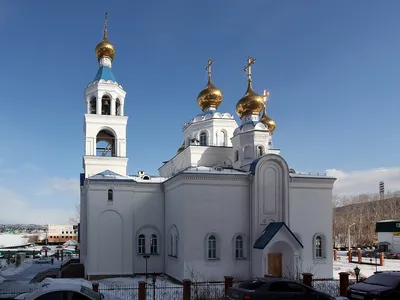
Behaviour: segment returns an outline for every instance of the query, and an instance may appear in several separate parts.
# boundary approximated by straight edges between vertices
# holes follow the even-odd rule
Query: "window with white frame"
[[[235,239],[235,258],[238,259],[243,259],[244,257],[244,240],[242,236],[241,235],[237,235]]]
[[[158,254],[158,238],[156,234],[152,234],[151,237],[150,242],[151,240],[150,245],[150,253],[153,254]]]
[[[322,259],[326,259],[326,239],[324,235],[320,233],[318,233],[314,235],[313,240],[313,253],[314,259],[318,260]]]
[[[315,254],[316,258],[322,258],[322,240],[321,236],[316,236],[315,241]]]
[[[207,240],[207,258],[211,260],[213,259],[217,259],[217,240],[215,235],[210,235]]]
[[[200,146],[207,146],[207,133],[205,132],[201,132],[200,135]]]
[[[146,239],[144,234],[140,234],[138,238],[138,254],[145,254],[145,249]]]

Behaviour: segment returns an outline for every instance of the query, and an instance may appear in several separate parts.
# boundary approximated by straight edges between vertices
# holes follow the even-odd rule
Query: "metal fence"
[[[152,283],[147,284],[146,291],[146,299],[149,300],[161,300],[165,299],[172,300],[176,300],[183,299],[183,285],[164,282],[160,285],[157,284],[155,285]]]
[[[223,281],[212,281],[210,282],[192,282],[191,289],[191,297],[193,300],[208,299],[222,299],[224,298],[225,286],[225,282]]]
[[[154,283],[149,281],[146,285],[146,300],[179,300],[183,299],[183,285],[179,283],[173,283],[164,281]],[[201,300],[206,299],[215,300],[224,299],[225,287],[225,281],[215,281],[211,282],[191,282],[191,300]],[[138,284],[132,285],[110,284],[103,284],[105,283],[99,285],[99,293],[117,296],[122,299],[138,299],[139,295],[139,289]]]
[[[109,283],[111,284],[100,284],[99,288],[99,292],[103,294],[106,294],[116,296],[123,299],[138,299],[138,293],[139,289],[137,284],[133,285],[125,285],[115,284]]]

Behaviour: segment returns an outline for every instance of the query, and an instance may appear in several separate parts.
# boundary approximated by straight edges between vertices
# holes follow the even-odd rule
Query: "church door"
[[[268,264],[267,268],[268,270],[268,274],[273,276],[276,277],[282,277],[282,253],[268,253]]]

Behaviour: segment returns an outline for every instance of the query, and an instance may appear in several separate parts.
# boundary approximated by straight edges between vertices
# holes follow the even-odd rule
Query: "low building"
[[[77,225],[73,225],[69,224],[70,225],[48,225],[47,238],[47,240],[49,244],[60,244],[70,240],[77,240],[77,236],[78,232]]]
[[[376,223],[376,230],[378,237],[378,248],[380,252],[385,252],[400,253],[400,220],[384,220]]]

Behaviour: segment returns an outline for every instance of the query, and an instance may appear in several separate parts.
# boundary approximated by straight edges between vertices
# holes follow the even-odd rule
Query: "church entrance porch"
[[[271,222],[261,234],[252,248],[261,250],[263,255],[262,267],[261,270],[263,275],[270,275],[276,277],[296,278],[297,274],[297,266],[295,266],[295,259],[299,254],[303,246],[297,238],[284,222]]]

